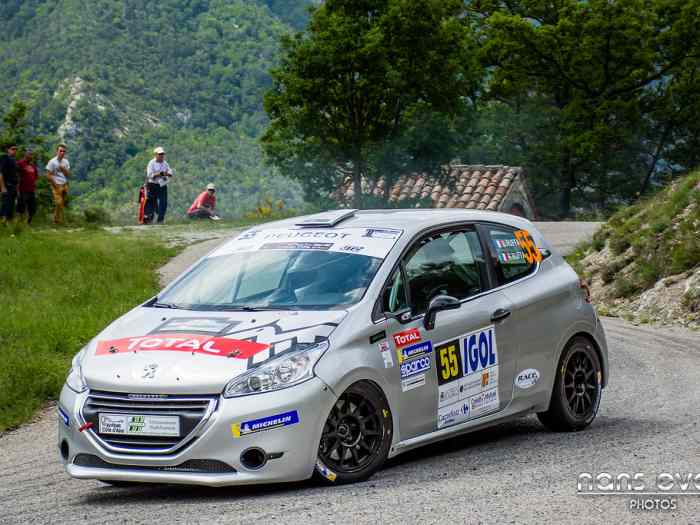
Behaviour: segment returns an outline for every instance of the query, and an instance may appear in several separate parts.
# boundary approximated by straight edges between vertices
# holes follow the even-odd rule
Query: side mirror
[[[388,319],[395,319],[401,324],[407,323],[411,320],[412,316],[411,307],[407,307],[394,312],[384,312],[384,316]]]
[[[461,302],[454,297],[446,295],[438,295],[431,300],[430,302],[424,318],[424,326],[426,330],[432,330],[435,326],[436,315],[439,311],[448,310],[452,310],[460,308]]]

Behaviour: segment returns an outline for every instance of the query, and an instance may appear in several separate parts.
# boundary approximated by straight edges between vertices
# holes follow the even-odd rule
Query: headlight
[[[288,352],[230,381],[224,390],[223,395],[226,398],[242,396],[279,390],[299,384],[313,377],[313,367],[329,346],[328,342],[323,342],[305,349]]]
[[[66,385],[72,390],[77,393],[81,393],[88,389],[82,373],[81,362],[84,354],[85,348],[84,348],[73,358],[71,368],[66,379]]]

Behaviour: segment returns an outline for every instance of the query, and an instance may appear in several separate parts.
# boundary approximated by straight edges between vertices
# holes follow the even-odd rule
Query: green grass
[[[27,420],[46,400],[56,398],[64,381],[72,356],[95,335],[114,319],[157,292],[158,284],[155,270],[177,252],[156,239],[128,234],[112,234],[96,228],[30,230],[17,226],[0,227],[0,363],[0,431],[14,427]]]

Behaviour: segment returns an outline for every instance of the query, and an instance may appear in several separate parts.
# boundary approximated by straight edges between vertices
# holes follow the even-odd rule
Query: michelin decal
[[[299,423],[299,415],[297,410],[287,412],[283,413],[238,423],[231,424],[231,431],[234,438],[239,438],[250,434],[279,428],[287,426],[294,425]]]

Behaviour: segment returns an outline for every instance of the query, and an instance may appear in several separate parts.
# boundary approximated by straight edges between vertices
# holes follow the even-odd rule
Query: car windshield
[[[358,302],[362,297],[380,265],[383,259],[362,255],[315,250],[265,250],[261,251],[237,252],[205,259],[170,289],[158,297],[155,306],[202,310],[325,309],[345,306]]]

